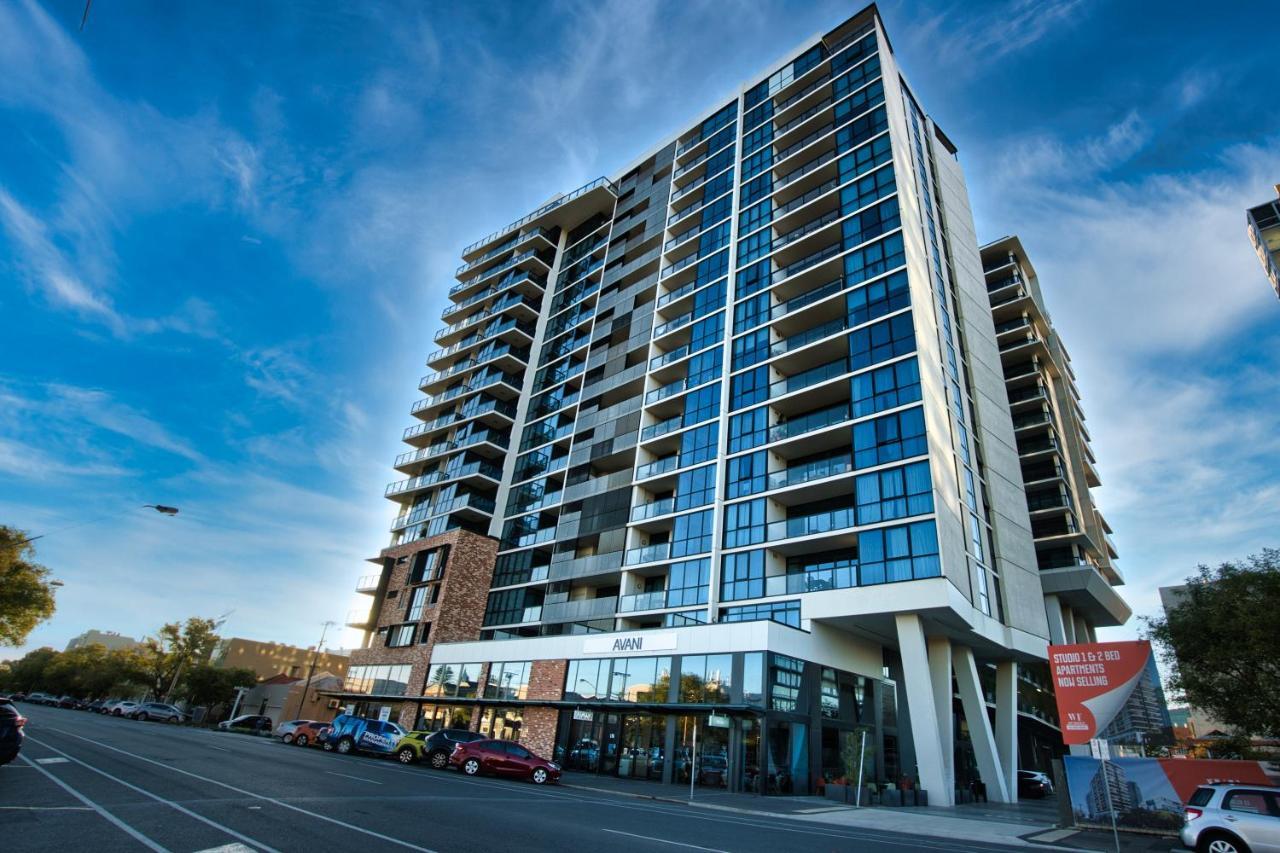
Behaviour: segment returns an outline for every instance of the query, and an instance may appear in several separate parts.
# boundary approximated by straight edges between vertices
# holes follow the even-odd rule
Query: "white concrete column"
[[[1050,635],[1050,643],[1060,645],[1066,644],[1066,631],[1063,620],[1062,607],[1056,595],[1045,595],[1044,600],[1044,605],[1048,622]]]
[[[1081,616],[1073,614],[1073,619],[1075,628],[1076,642],[1081,643],[1091,642],[1090,632],[1088,624]]]
[[[939,736],[939,728],[922,619],[915,613],[898,613],[895,618],[912,737],[916,758],[919,787],[927,791],[932,805],[949,806],[955,804],[947,797],[951,787],[946,784],[945,768]]]
[[[1073,611],[1069,605],[1062,604],[1060,608],[1062,621],[1064,626],[1066,643],[1073,644],[1078,642],[1075,632],[1075,624]]]
[[[943,762],[943,774],[947,790],[946,795],[949,802],[954,804],[954,729],[953,720],[952,653],[950,640],[946,637],[928,637],[927,644],[931,685],[937,719],[940,749]]]
[[[997,752],[1004,777],[1007,792],[1012,803],[1017,801],[1018,744],[1017,739],[1017,663],[1012,661],[998,663],[996,677],[996,706],[995,733]]]
[[[993,802],[1011,802],[1002,770],[995,737],[987,711],[972,651],[969,647],[955,646],[953,650],[955,677],[981,778],[985,784],[988,799]]]

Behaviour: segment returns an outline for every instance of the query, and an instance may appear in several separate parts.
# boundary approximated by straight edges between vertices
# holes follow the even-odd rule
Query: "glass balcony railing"
[[[769,475],[767,479],[767,489],[772,490],[848,473],[854,470],[851,459],[846,457],[822,460],[817,462],[793,466],[785,470]]]
[[[850,408],[846,403],[801,415],[775,425],[769,429],[768,438],[770,442],[791,438],[828,427],[851,419]]]
[[[637,467],[635,477],[638,480],[650,478],[675,469],[679,466],[679,459],[678,455],[672,455]]]
[[[665,560],[669,557],[670,549],[670,543],[662,543],[627,550],[624,562],[625,565],[636,565]]]
[[[694,318],[693,312],[689,311],[667,322],[661,324],[655,327],[652,335],[656,339],[668,333],[679,329],[689,324]]]
[[[825,591],[857,587],[857,564],[848,566],[768,577],[765,580],[765,595],[769,597]]]
[[[640,505],[633,508],[631,514],[631,521],[636,522],[645,520],[660,516],[669,514],[675,511],[675,505],[674,498],[668,498]]]
[[[641,430],[641,440],[646,441],[678,430],[683,427],[683,415],[679,415],[646,427]]]
[[[622,613],[661,609],[666,607],[666,590],[621,596],[619,600],[618,612]]]
[[[768,524],[766,532],[767,541],[773,541],[846,530],[854,527],[856,523],[854,508],[845,508],[816,514],[796,517]]]
[[[561,196],[505,227],[466,247],[462,252],[464,256],[512,231],[519,229],[526,224],[558,207],[586,194],[599,187],[605,187],[616,197],[618,193],[616,185],[606,177],[600,177],[566,195]]]
[[[571,600],[558,602],[552,601],[543,602],[542,610],[542,622],[581,621],[608,617],[617,613],[618,597],[610,596],[599,598]]]
[[[850,324],[846,317],[841,317],[787,338],[771,345],[770,350],[770,356],[776,356],[803,347],[810,343],[830,336],[849,328]]]
[[[772,383],[769,385],[771,399],[790,393],[824,382],[848,372],[847,359],[841,358]]]

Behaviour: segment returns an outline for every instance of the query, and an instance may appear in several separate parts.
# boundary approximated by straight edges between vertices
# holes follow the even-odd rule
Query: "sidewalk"
[[[566,771],[561,780],[563,787],[652,800],[698,808],[767,817],[782,817],[814,823],[887,832],[897,832],[959,840],[1035,848],[1110,851],[1115,849],[1111,833],[1091,830],[1057,829],[1054,807],[1041,803],[964,805],[957,807],[857,808],[814,796],[773,796],[695,789],[692,800],[687,787]],[[1179,846],[1175,838],[1120,834],[1121,853],[1164,853]]]

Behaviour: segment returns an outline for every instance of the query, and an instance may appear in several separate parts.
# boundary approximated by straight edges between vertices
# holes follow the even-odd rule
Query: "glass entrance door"
[[[627,715],[622,717],[620,754],[618,764],[618,775],[622,777],[661,780],[663,756],[663,743],[665,736],[666,718],[647,715]]]

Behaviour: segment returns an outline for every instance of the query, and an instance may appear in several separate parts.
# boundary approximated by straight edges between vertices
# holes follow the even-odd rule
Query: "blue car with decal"
[[[353,715],[343,714],[334,719],[327,730],[321,732],[317,737],[324,750],[347,754],[357,751],[378,754],[393,754],[396,745],[405,732],[400,726],[392,722],[361,718]]]

